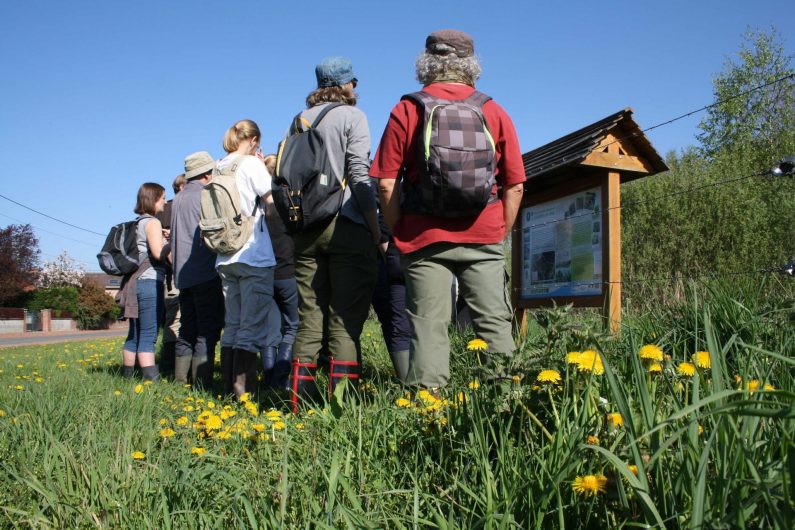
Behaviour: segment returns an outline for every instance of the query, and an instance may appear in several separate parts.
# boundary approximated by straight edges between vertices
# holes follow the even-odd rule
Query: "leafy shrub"
[[[106,327],[107,321],[119,319],[120,314],[120,309],[116,304],[114,298],[109,295],[100,287],[90,282],[84,281],[79,290],[75,316],[79,329],[95,329]]]
[[[34,310],[51,309],[55,312],[53,316],[58,316],[61,312],[76,313],[77,311],[79,292],[77,288],[73,286],[56,286],[48,288],[39,289],[34,292],[27,306],[28,309]]]

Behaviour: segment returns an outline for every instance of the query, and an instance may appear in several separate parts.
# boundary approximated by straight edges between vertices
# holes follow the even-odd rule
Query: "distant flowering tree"
[[[39,288],[46,288],[64,286],[72,286],[79,287],[85,275],[85,268],[69,256],[68,251],[65,250],[52,261],[46,261],[43,266],[39,276]]]

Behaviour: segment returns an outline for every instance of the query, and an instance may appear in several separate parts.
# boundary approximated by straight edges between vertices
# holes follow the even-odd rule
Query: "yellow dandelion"
[[[264,415],[268,418],[277,418],[275,419],[281,418],[282,415],[280,411],[274,409],[271,409]]]
[[[0,417],[5,417],[6,413],[4,410],[0,409]]]
[[[121,390],[117,389],[114,391],[114,395],[119,396],[122,394]]]
[[[212,409],[216,406],[214,402],[210,401],[208,401],[207,404],[206,403],[208,409]]]
[[[394,404],[398,407],[409,407],[411,404],[410,400],[409,400],[405,398],[398,398]]]
[[[24,388],[24,386],[22,385],[18,385],[14,386],[14,389],[17,390],[23,390]]]
[[[652,344],[647,344],[640,348],[639,355],[641,359],[659,362],[663,360],[663,351],[656,345]]]
[[[218,433],[217,436],[220,439],[225,440],[231,438],[232,434],[230,430],[229,429],[225,429],[225,430]]]
[[[299,430],[303,430],[305,427],[304,423],[298,423],[295,425],[295,429]]]
[[[687,362],[683,362],[678,365],[677,369],[677,373],[682,376],[687,377],[692,377],[695,373],[695,366],[691,363]]]
[[[711,362],[710,355],[708,351],[700,351],[693,355],[693,360],[695,364],[698,368],[708,369],[711,368]]]
[[[636,476],[638,476],[638,468],[637,466],[632,464],[628,464],[628,469]]]
[[[183,411],[188,412],[192,412],[194,409],[195,408],[191,405],[187,405],[183,407]]]
[[[468,387],[470,389],[475,390],[479,388],[480,386],[480,382],[477,380],[473,380],[469,382]]]
[[[697,430],[699,435],[703,434],[704,430],[705,429],[701,426],[703,425],[698,424],[697,426]]]
[[[144,452],[139,451],[135,451],[131,453],[131,457],[134,459],[139,460],[145,459],[146,456]]]
[[[239,400],[241,403],[245,403],[249,401],[250,399],[250,394],[249,392],[245,392],[240,396]]]
[[[463,392],[459,392],[456,397],[456,402],[459,403],[466,403],[468,399],[468,396]]]
[[[214,415],[210,415],[204,422],[204,428],[207,430],[217,430],[221,428],[223,424],[223,420],[218,416]]]
[[[247,411],[247,412],[253,416],[258,416],[259,414],[258,408],[256,404],[251,402],[247,402],[243,405]]]
[[[170,428],[165,428],[160,431],[160,436],[164,438],[167,438],[172,437],[176,434],[174,430]]]
[[[307,415],[312,415],[316,414],[317,411],[315,409],[311,408],[307,411]]]
[[[37,383],[41,383],[45,380],[44,379],[40,377],[37,377],[33,380]]]
[[[223,410],[220,415],[221,420],[225,420],[235,416],[237,414],[235,411],[231,410]]]
[[[581,356],[581,352],[575,351],[571,351],[573,352],[568,352],[567,357],[566,359],[568,364],[579,364],[579,361]]]
[[[745,386],[746,390],[751,391],[749,392],[754,392],[759,389],[761,383],[759,380],[753,379],[747,382]]]
[[[205,454],[206,453],[206,449],[201,447],[192,447],[191,452],[191,454],[198,455],[196,456],[201,456]]]
[[[578,363],[578,369],[581,371],[586,371],[591,372],[595,375],[602,375],[604,372],[603,362],[600,354],[593,350],[586,350],[581,353]]]
[[[768,391],[772,391],[776,389],[775,388],[774,386],[769,384],[765,384],[764,386],[764,390]]]
[[[521,383],[522,377],[521,375],[512,375],[511,379],[513,383],[518,385],[519,384]]]
[[[600,441],[598,437],[593,435],[589,435],[586,439],[586,443],[592,445],[599,445]]]
[[[560,373],[555,370],[543,370],[538,374],[537,378],[537,382],[541,383],[545,383],[558,384],[561,382],[561,377]]]
[[[649,373],[656,374],[662,373],[663,369],[663,367],[660,363],[656,362],[651,363],[648,368]]]
[[[146,387],[147,386],[152,384],[152,381],[150,380],[148,380],[143,383]]]
[[[169,421],[165,418],[161,418],[159,421],[159,424],[162,426],[167,424],[168,422]]]
[[[622,415],[619,413],[611,413],[607,415],[607,421],[615,428],[621,426],[623,426],[624,422]]]
[[[572,483],[572,488],[575,493],[585,496],[595,496],[600,493],[605,493],[606,491],[607,478],[604,475],[599,474],[593,475],[577,476]]]
[[[483,340],[479,338],[476,338],[469,341],[467,345],[467,350],[474,351],[482,351],[487,349],[488,347],[487,343]]]
[[[440,400],[435,396],[429,390],[425,389],[421,389],[417,394],[417,397],[421,399],[424,403],[434,403]]]
[[[286,424],[285,423],[281,421],[278,421],[272,424],[273,431],[274,430],[283,430],[286,428]]]
[[[137,395],[138,394],[142,393],[144,389],[143,386],[144,385],[139,384],[134,387],[134,391]]]
[[[189,420],[187,416],[182,416],[176,420],[176,425],[181,426],[188,426],[189,424]]]

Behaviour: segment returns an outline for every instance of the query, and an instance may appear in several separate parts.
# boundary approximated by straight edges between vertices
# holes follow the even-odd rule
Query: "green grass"
[[[716,289],[691,293],[682,303],[626,319],[621,336],[602,335],[597,321],[564,308],[540,313],[510,367],[517,379],[496,384],[481,380],[466,348],[467,334],[453,336],[454,377],[442,403],[416,397],[404,404],[405,392],[389,377],[390,365],[376,324],[368,321],[363,341],[367,383],[360,403],[334,403],[315,412],[266,418],[267,408],[281,404],[274,396],[260,396],[257,410],[167,382],[138,386],[119,377],[120,340],[0,349],[0,526],[46,528],[549,528],[661,527],[674,528],[789,528],[794,519],[795,411],[792,311],[788,306],[757,298],[735,299]],[[600,376],[566,363],[567,351],[593,349],[603,353],[604,373]],[[651,375],[637,351],[648,342],[659,345],[667,356],[661,374]],[[677,376],[676,367],[698,350],[710,351],[711,369],[699,369],[694,377]],[[571,486],[576,477],[604,475],[605,486],[593,496],[578,495]],[[561,375],[561,385],[535,381],[541,369],[556,369]],[[207,429],[209,414],[223,418],[218,429]],[[610,413],[621,413],[623,426],[608,421]],[[759,381],[757,391],[744,390],[751,381]],[[145,459],[133,459],[134,451],[144,452]]]

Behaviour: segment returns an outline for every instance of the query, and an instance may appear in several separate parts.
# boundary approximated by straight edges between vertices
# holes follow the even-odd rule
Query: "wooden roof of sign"
[[[562,180],[561,176],[566,175],[565,181],[572,178],[572,169],[576,167],[575,176],[592,174],[596,171],[607,169],[620,172],[622,183],[669,170],[667,166],[638,125],[632,118],[633,111],[629,107],[605,118],[522,155],[527,179],[534,186],[553,183]]]

